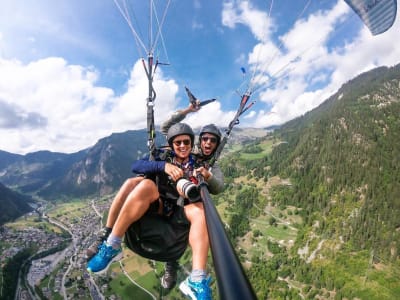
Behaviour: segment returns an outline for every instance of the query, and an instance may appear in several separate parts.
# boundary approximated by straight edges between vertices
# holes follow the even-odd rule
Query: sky
[[[184,89],[185,85],[200,99],[218,99],[185,119],[195,129],[205,124],[213,123],[225,128],[234,116],[244,93],[251,93],[250,101],[256,102],[241,118],[238,126],[262,128],[282,124],[315,108],[335,92],[345,83],[359,74],[379,66],[394,66],[400,62],[400,47],[396,47],[400,25],[397,18],[393,26],[385,33],[374,36],[343,0],[278,0],[217,0],[153,1],[154,14],[150,14],[148,1],[138,0],[34,0],[2,0],[0,11],[0,150],[20,154],[25,154],[41,150],[68,153],[76,152],[92,146],[100,139],[113,133],[146,128],[147,116],[148,81],[143,66],[150,52],[159,62],[154,75],[155,98],[154,103],[155,122],[158,127],[176,110],[187,107],[189,103]],[[128,9],[129,16],[123,15],[124,7]]]

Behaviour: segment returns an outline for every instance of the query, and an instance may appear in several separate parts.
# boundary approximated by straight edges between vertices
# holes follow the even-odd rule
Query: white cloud
[[[206,124],[213,123],[218,126],[223,127],[227,126],[234,116],[235,112],[233,111],[222,111],[221,104],[218,100],[214,102],[209,104],[201,108],[197,113],[188,115],[184,122],[186,122],[194,128],[200,128]]]
[[[240,3],[235,3],[235,1],[231,1],[229,2],[225,2],[223,6],[222,17],[222,24],[230,28],[235,28],[236,24],[242,24],[248,26],[251,31],[255,37],[259,40],[263,41],[267,39],[270,33],[272,24],[270,23],[270,19],[265,11],[254,9],[250,1],[237,1]]]
[[[99,75],[94,68],[67,64],[65,60],[53,57],[26,64],[16,61],[0,60],[0,117],[7,113],[7,121],[0,122],[0,130],[1,140],[0,149],[16,153],[25,153],[44,149],[62,152],[74,152],[93,145],[97,140],[114,132],[119,132],[131,129],[141,129],[146,127],[146,102],[148,87],[141,61],[137,62],[133,68],[127,92],[117,98],[111,89],[95,85]],[[154,85],[160,95],[156,98],[155,115],[157,119],[165,119],[167,114],[175,109],[175,96],[178,89],[176,83],[172,80],[167,80],[163,78],[161,69],[158,69],[154,81]],[[15,123],[12,118],[16,119]]]

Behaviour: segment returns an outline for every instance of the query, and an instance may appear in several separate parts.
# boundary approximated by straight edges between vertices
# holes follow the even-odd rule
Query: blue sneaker
[[[189,297],[193,300],[210,300],[212,299],[212,295],[211,290],[209,286],[211,279],[210,275],[208,278],[204,279],[200,282],[195,282],[191,281],[189,277],[185,278],[187,279],[181,283],[179,287],[182,293]]]
[[[115,261],[119,260],[122,256],[122,250],[121,248],[117,249],[114,249],[104,241],[100,246],[97,254],[90,259],[87,266],[87,270],[90,272],[96,273],[100,274],[106,272],[109,265],[114,261]]]

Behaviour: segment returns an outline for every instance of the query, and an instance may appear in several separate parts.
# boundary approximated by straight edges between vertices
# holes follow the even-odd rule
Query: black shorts
[[[179,259],[187,249],[190,224],[185,215],[183,206],[172,205],[172,210],[168,216],[159,213],[159,203],[157,201],[151,205],[149,209],[142,218],[132,224],[128,229],[125,235],[125,242],[128,248],[142,257],[159,261],[170,261]]]

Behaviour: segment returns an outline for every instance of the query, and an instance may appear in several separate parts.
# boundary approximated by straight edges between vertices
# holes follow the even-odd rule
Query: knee
[[[143,177],[131,177],[133,178],[128,178],[124,183],[124,185],[131,188],[132,189],[140,182],[143,180]]]
[[[156,185],[152,180],[148,179],[143,179],[140,183],[140,184],[141,189],[144,189],[148,191],[156,191],[158,190]]]
[[[190,222],[204,220],[205,218],[205,214],[203,204],[202,202],[198,202],[196,203],[190,204],[185,206],[184,210],[187,218]]]
[[[121,189],[123,190],[130,191],[135,187],[134,182],[133,180],[132,182],[132,178],[130,178],[126,180],[125,181],[123,184]]]
[[[155,200],[159,198],[159,196],[158,189],[156,185],[152,180],[148,179],[143,179],[137,186],[134,191],[135,194],[144,199],[146,199],[150,198],[150,200]]]

